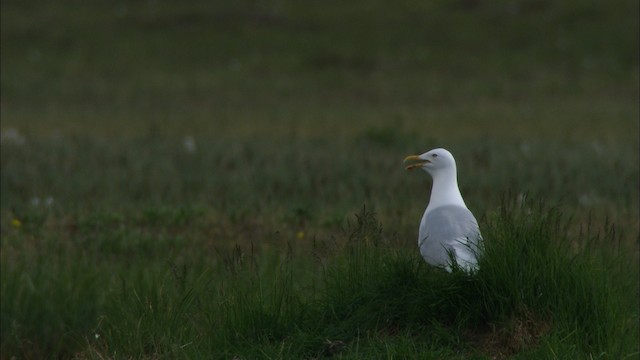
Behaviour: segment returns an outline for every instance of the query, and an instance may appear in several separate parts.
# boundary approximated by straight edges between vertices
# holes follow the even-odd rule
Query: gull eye
[[[435,158],[439,155],[435,154],[430,155],[434,158]]]

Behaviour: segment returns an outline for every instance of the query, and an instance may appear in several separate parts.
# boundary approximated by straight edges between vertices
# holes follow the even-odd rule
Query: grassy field
[[[394,2],[297,2],[285,1],[173,2],[1,2],[1,51],[0,358],[152,359],[447,358],[456,359],[637,358],[639,280],[638,5],[636,1],[599,2],[574,0],[561,3],[541,1],[406,1]],[[430,194],[428,176],[403,171],[403,157],[444,146],[457,157],[461,192],[478,219],[488,246],[477,276],[444,273],[423,263],[416,248],[417,226]]]

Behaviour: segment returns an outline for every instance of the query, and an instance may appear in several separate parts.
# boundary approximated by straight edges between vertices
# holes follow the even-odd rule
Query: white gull
[[[448,271],[457,266],[466,271],[471,272],[478,269],[478,256],[480,255],[483,241],[476,218],[467,207],[458,188],[456,163],[454,158],[450,152],[441,148],[437,148],[420,155],[412,155],[405,158],[405,162],[414,161],[406,166],[407,170],[421,168],[431,175],[433,182],[430,200],[420,223],[418,242],[421,254],[427,263],[436,266],[443,267]]]

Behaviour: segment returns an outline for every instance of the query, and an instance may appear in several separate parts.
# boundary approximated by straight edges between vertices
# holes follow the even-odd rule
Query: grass
[[[330,129],[332,137],[349,138],[371,128],[398,128],[412,134],[426,132],[426,137],[447,138],[451,122],[456,123],[456,137],[467,137],[585,139],[594,135],[609,142],[634,140],[637,90],[637,19],[631,16],[638,4],[631,0],[604,7],[589,1],[573,1],[563,4],[500,1],[494,4],[433,2],[429,5],[407,1],[394,5],[371,1],[361,6],[338,4],[305,4],[268,2],[261,6],[244,2],[179,4],[171,2],[114,5],[109,3],[79,5],[62,1],[55,4],[4,2],[2,23],[3,123],[35,135],[67,134],[111,136],[177,135],[211,134],[234,138],[269,134],[269,138],[320,137]]]
[[[524,205],[505,204],[496,217],[486,222],[487,249],[476,277],[460,272],[449,273],[426,266],[413,250],[398,245],[399,239],[385,232],[373,214],[364,208],[346,228],[342,238],[314,245],[311,254],[294,254],[292,248],[285,252],[261,251],[239,245],[212,258],[173,256],[175,263],[142,256],[146,251],[142,243],[129,252],[140,257],[104,258],[105,250],[63,245],[51,238],[33,253],[40,253],[40,258],[3,261],[3,274],[21,274],[13,277],[3,275],[3,330],[11,335],[3,340],[3,352],[26,357],[57,356],[148,358],[166,357],[173,358],[311,358],[331,356],[346,358],[407,356],[419,351],[434,357],[473,358],[605,357],[618,358],[634,355],[638,333],[634,296],[629,295],[638,289],[630,269],[638,268],[620,247],[601,254],[602,244],[621,242],[613,231],[599,236],[587,234],[577,238],[585,248],[577,254],[568,236],[566,223],[556,209]],[[4,244],[5,256],[29,252]],[[78,260],[61,262],[63,249]],[[155,248],[171,246],[153,238]]]
[[[0,231],[0,358],[186,358],[450,358],[455,359],[632,358],[638,355],[638,103],[637,2],[601,3],[577,0],[559,4],[536,1],[500,1],[489,4],[467,1],[327,3],[263,2],[192,2],[90,3],[2,2]],[[488,242],[478,275],[441,272],[424,264],[415,247],[417,224],[429,197],[427,176],[402,171],[403,156],[440,146],[450,149],[458,161],[460,187]]]

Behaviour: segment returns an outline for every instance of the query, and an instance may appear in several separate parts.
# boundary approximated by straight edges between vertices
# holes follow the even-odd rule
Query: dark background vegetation
[[[1,173],[2,357],[114,356],[117,351],[136,357],[168,356],[165,348],[141,344],[150,339],[157,345],[178,335],[161,336],[106,334],[105,319],[116,317],[114,294],[154,289],[162,277],[184,265],[193,274],[249,254],[292,251],[304,264],[322,241],[343,243],[347,221],[364,206],[373,211],[396,248],[414,250],[418,223],[429,196],[427,175],[403,172],[403,156],[445,146],[457,157],[462,194],[483,227],[494,221],[504,198],[520,203],[527,197],[547,200],[570,218],[568,240],[578,249],[585,231],[608,233],[600,246],[619,249],[638,263],[638,1],[507,1],[368,1],[128,1],[2,1],[1,6]],[[406,333],[395,343],[399,357],[415,339]],[[179,324],[154,324],[147,329],[180,329]],[[349,354],[358,355],[348,337],[342,338]],[[341,348],[340,342],[330,342],[325,348]],[[94,334],[102,333],[104,343],[94,341]],[[139,344],[127,343],[126,339],[141,339]]]

